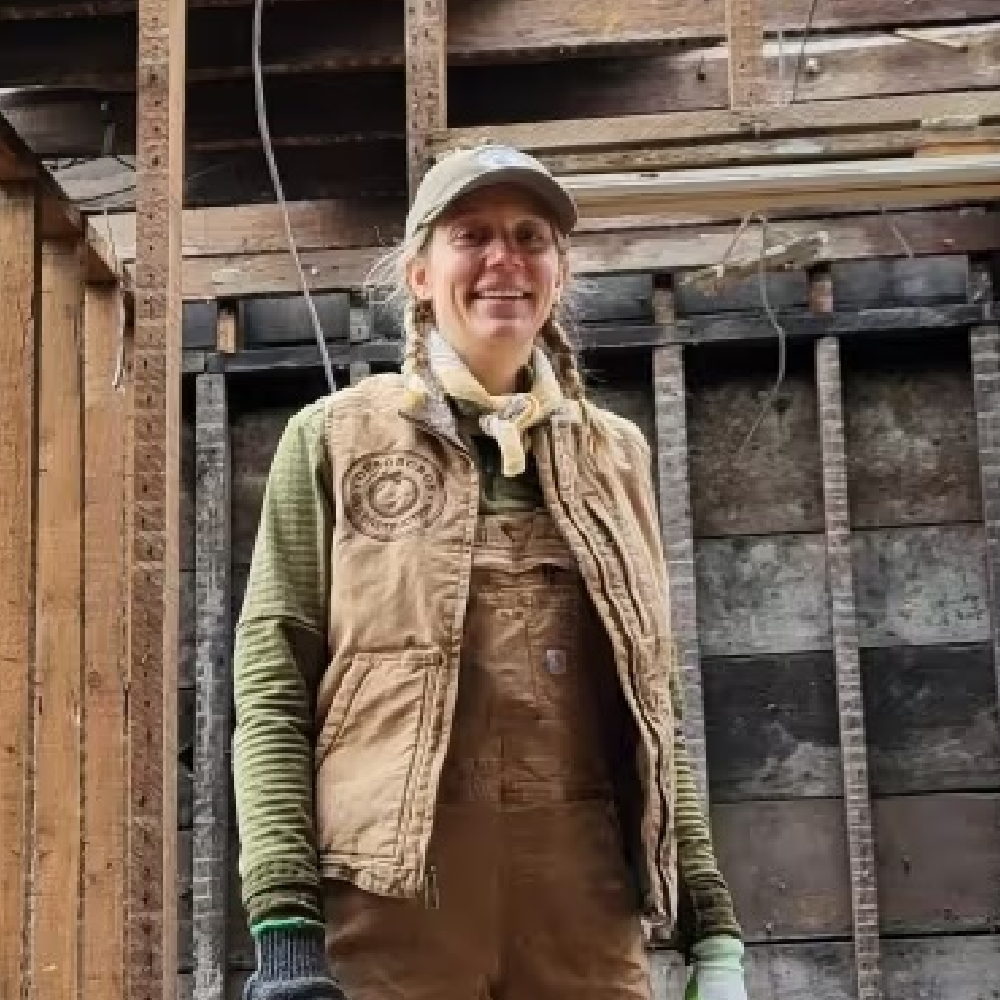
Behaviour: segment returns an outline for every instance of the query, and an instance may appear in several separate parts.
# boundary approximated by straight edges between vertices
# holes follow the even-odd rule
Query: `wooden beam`
[[[641,223],[633,229],[584,230],[573,238],[570,254],[575,271],[584,274],[648,271],[676,271],[716,265],[731,247],[732,260],[757,259],[760,243],[759,227],[751,224],[733,244],[737,226],[727,225],[677,226],[666,228],[642,228]],[[184,299],[194,300],[298,293],[298,278],[286,253],[227,253],[190,257],[184,260]],[[1000,246],[1000,231],[994,215],[979,210],[948,210],[895,214],[894,223],[915,256],[959,252],[987,252]],[[881,214],[824,218],[823,229],[829,236],[817,260],[893,257],[903,253],[897,236]],[[301,257],[315,292],[357,289],[365,283],[373,265],[386,251],[386,247],[367,247],[307,250]],[[770,238],[788,243],[814,235],[818,226],[814,220],[793,219],[770,224]],[[227,251],[230,243],[223,233],[200,245],[205,252],[217,245]],[[255,238],[270,242],[274,233],[262,226]]]
[[[123,292],[111,286],[88,286],[86,293],[83,329],[84,371],[84,657],[86,684],[84,690],[85,743],[84,748],[84,857],[81,1000],[125,1000],[125,977],[126,763],[125,759],[127,626],[126,557],[126,446],[127,402],[123,382],[115,377],[128,365]]]
[[[987,583],[989,596],[991,640],[997,695],[1000,699],[1000,613],[998,609],[1000,597],[1000,328],[994,322],[975,327],[970,334],[970,349],[977,428],[977,444],[982,502],[982,515],[985,527]],[[992,300],[993,286],[987,261],[977,261],[974,289],[977,297]]]
[[[407,163],[409,190],[411,200],[428,165],[428,139],[430,132],[447,127],[447,0],[406,0],[405,15],[406,93],[407,125]]]
[[[573,119],[523,124],[454,127],[436,132],[430,139],[433,153],[490,139],[516,146],[543,157],[557,153],[642,146],[650,148],[694,141],[698,143],[738,139],[780,137],[787,139],[850,130],[864,132],[879,129],[922,127],[924,122],[971,115],[983,124],[1000,124],[1000,89],[978,91],[823,101],[804,101],[757,111],[734,110],[674,111],[664,113],[585,119]]]
[[[654,467],[659,493],[660,522],[668,574],[670,622],[675,644],[676,668],[683,698],[683,727],[692,771],[703,808],[707,810],[709,802],[704,710],[698,636],[694,550],[689,481],[684,349],[677,344],[653,349],[652,362],[656,438],[654,454]],[[659,323],[672,324],[675,319],[670,288],[662,284],[654,290],[654,305]]]
[[[886,205],[918,199],[923,204],[1000,199],[1000,179],[996,155],[945,156],[923,159],[896,159],[698,169],[656,173],[586,174],[563,177],[563,183],[575,197],[582,216],[616,218],[626,215],[650,215],[688,210],[713,214],[713,204],[731,205],[740,212],[821,208],[830,205]]]
[[[42,252],[42,271],[39,430],[36,640],[35,733],[33,837],[31,900],[31,988],[39,997],[68,998],[76,995],[80,980],[78,933],[83,831],[82,734],[87,723],[80,713],[83,697],[82,393],[83,247],[78,243],[46,243]]]
[[[818,393],[827,553],[827,569],[835,661],[848,854],[857,1000],[878,1000],[882,996],[879,942],[879,912],[876,879],[874,840],[869,787],[867,747],[862,690],[847,475],[842,382],[838,340],[827,336],[816,344],[816,377]]]
[[[230,466],[228,411],[225,375],[204,374],[196,377],[196,427],[195,570],[197,599],[193,857],[194,1000],[217,1000],[225,995],[227,972],[227,944],[229,805],[230,777],[228,767],[231,691]]]
[[[760,108],[765,102],[766,83],[763,50],[764,46],[764,20],[761,0],[726,0],[725,7],[728,50],[729,104],[732,109]]]
[[[128,754],[130,766],[127,895],[129,939],[126,994],[132,1000],[165,1000],[176,992],[177,909],[176,886],[177,713],[179,537],[180,277],[184,114],[185,0],[138,0],[137,116],[138,120],[136,310],[134,346],[132,483],[134,513],[129,611],[130,629]]]
[[[54,240],[83,238],[85,249],[86,277],[93,282],[119,283],[124,279],[124,275],[107,241],[92,228],[77,207],[68,199],[51,174],[0,113],[0,182],[31,179],[35,182],[39,206],[39,229],[41,238]]]
[[[38,375],[41,270],[39,257],[38,208],[34,190],[28,185],[0,184],[0,396],[4,401],[4,419],[0,421],[0,563],[4,568],[0,575],[0,642],[0,769],[0,913],[0,991],[11,997],[23,997],[28,989],[24,975],[29,957],[25,954],[29,864],[33,848],[30,838],[33,744],[36,577],[35,566],[36,485],[38,425]]]

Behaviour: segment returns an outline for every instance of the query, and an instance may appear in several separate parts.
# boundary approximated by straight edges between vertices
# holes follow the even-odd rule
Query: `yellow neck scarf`
[[[523,474],[526,466],[527,430],[546,419],[563,401],[563,394],[549,359],[537,344],[533,350],[530,365],[532,378],[530,390],[495,396],[485,390],[444,336],[435,330],[428,334],[428,347],[431,371],[446,395],[459,402],[471,404],[479,412],[478,421],[480,428],[497,442],[501,454],[502,472],[506,478]]]

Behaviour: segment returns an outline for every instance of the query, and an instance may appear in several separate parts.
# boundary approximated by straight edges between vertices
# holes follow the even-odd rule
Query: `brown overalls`
[[[429,899],[417,902],[377,896],[341,882],[326,883],[327,956],[349,1000],[645,1000],[652,995],[634,889],[624,856],[609,762],[621,737],[625,709],[619,691],[612,654],[569,551],[546,512],[480,515],[452,739],[441,783],[429,856],[435,877]]]

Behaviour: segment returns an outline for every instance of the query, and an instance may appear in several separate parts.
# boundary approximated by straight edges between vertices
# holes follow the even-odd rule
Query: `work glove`
[[[693,966],[685,993],[685,1000],[747,1000],[742,961],[744,950],[742,942],[735,937],[721,935],[701,939],[692,946]]]
[[[329,971],[324,948],[324,932],[321,925],[309,923],[295,925],[264,928],[254,933],[256,949],[257,969],[246,982],[242,1000],[348,1000]]]

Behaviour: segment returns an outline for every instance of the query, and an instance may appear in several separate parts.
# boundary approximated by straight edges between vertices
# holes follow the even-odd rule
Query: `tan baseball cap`
[[[550,211],[557,226],[565,234],[570,233],[577,223],[577,208],[571,195],[539,160],[517,149],[504,145],[492,143],[448,153],[425,174],[418,188],[407,216],[405,234],[407,239],[421,228],[431,224],[460,197],[476,190],[502,183],[519,185],[537,196]]]

